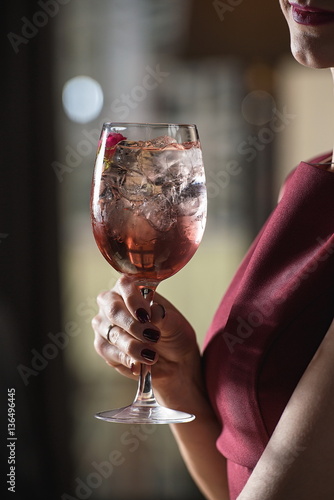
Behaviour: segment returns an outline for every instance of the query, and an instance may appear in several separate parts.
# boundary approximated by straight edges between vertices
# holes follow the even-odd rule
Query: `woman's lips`
[[[292,16],[295,22],[299,24],[314,26],[334,22],[334,12],[322,10],[317,8],[300,6],[299,4],[291,3],[292,11]]]

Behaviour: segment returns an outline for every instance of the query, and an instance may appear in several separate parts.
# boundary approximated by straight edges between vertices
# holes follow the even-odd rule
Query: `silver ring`
[[[113,344],[112,343],[110,340],[109,336],[110,332],[112,329],[113,327],[114,329],[115,325],[109,325],[106,337],[106,341],[107,340],[109,344]]]

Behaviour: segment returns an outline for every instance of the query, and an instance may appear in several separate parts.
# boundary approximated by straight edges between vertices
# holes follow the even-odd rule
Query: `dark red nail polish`
[[[138,308],[135,313],[137,317],[138,320],[142,323],[144,323],[149,322],[150,318],[148,312],[143,308]]]
[[[145,359],[149,361],[154,361],[156,354],[155,352],[149,349],[143,349],[141,352],[141,356]]]
[[[147,328],[143,332],[143,334],[144,338],[152,342],[156,342],[159,340],[160,336],[160,332],[156,330]]]

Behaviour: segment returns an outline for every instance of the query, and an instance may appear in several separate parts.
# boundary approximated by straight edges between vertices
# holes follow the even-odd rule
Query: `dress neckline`
[[[327,153],[319,157],[315,158],[314,158],[308,161],[305,161],[301,162],[303,163],[320,168],[323,170],[334,172],[334,162],[330,161],[332,160],[332,153]]]

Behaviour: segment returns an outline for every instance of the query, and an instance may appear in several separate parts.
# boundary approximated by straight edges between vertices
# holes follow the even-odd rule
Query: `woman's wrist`
[[[202,369],[200,352],[185,357],[181,363],[176,364],[167,377],[165,377],[155,380],[153,372],[154,388],[155,392],[158,399],[161,404],[175,409],[192,413],[197,413],[203,410],[206,405],[209,404],[206,391]]]

